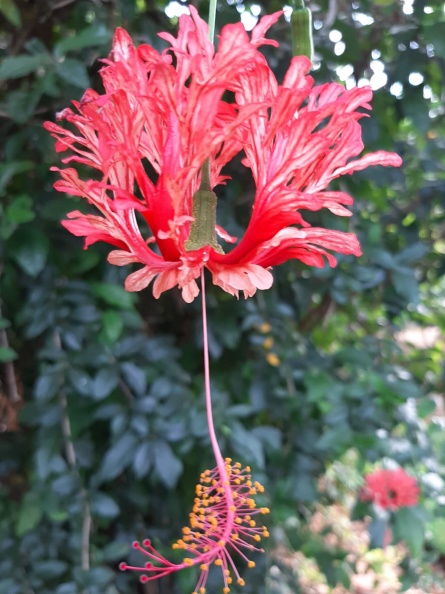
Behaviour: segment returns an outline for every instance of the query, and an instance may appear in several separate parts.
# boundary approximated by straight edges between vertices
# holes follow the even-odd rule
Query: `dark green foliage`
[[[150,536],[165,555],[187,521],[200,471],[212,467],[203,401],[200,304],[185,305],[174,290],[155,302],[149,290],[138,296],[123,291],[124,271],[106,265],[107,247],[98,244],[83,252],[81,242],[62,229],[58,221],[79,202],[55,193],[50,166],[60,162],[41,123],[80,97],[87,86],[98,87],[99,58],[107,56],[114,26],[126,26],[136,40],[163,47],[155,33],[174,29],[177,21],[164,15],[165,3],[148,0],[41,2],[10,0],[1,3],[0,124],[3,142],[0,181],[0,594],[128,594],[139,591],[135,576],[117,571],[118,562],[140,563],[130,541]],[[372,120],[362,120],[366,149],[398,150],[406,163],[401,171],[376,168],[355,174],[337,185],[357,198],[349,229],[360,235],[363,258],[340,257],[337,269],[310,270],[293,262],[275,270],[272,290],[240,303],[218,290],[209,289],[210,344],[217,430],[224,453],[252,466],[255,475],[266,487],[265,504],[272,508],[271,524],[279,526],[291,515],[303,520],[314,501],[322,499],[316,483],[328,466],[354,448],[360,475],[387,456],[420,477],[426,472],[421,507],[397,512],[394,536],[406,541],[416,562],[445,552],[442,526],[445,519],[438,480],[444,475],[445,437],[428,394],[443,391],[443,343],[408,348],[397,333],[412,323],[444,329],[444,125],[442,104],[445,49],[442,3],[414,1],[413,14],[404,15],[400,3],[387,0],[340,3],[313,2],[315,53],[322,62],[313,74],[318,83],[343,77],[348,64],[351,78],[371,78],[381,60],[388,80],[375,94]],[[219,192],[218,220],[233,234],[242,234],[249,216],[250,182],[241,166],[231,165],[232,182]],[[271,35],[280,37],[280,50],[265,49],[280,78],[291,56],[290,28],[283,18]],[[247,580],[247,593],[286,592],[284,586],[265,578],[268,560],[263,557]],[[188,594],[195,584],[192,570],[164,581],[159,592]],[[320,226],[345,229],[347,224],[326,213],[307,213],[308,220]],[[240,18],[234,7],[221,2],[216,27]],[[337,57],[328,32],[340,31],[346,50]],[[409,83],[411,74],[420,73],[424,80],[416,86]],[[277,1],[262,4],[268,12],[282,8]],[[332,559],[325,561],[326,574],[335,578]],[[219,583],[210,576],[209,592],[219,592]]]

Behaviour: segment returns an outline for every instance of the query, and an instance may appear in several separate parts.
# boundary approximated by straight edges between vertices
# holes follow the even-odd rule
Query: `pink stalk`
[[[230,486],[229,478],[226,471],[224,460],[222,456],[216,436],[214,425],[211,394],[208,337],[206,302],[205,280],[204,267],[201,271],[202,314],[203,338],[204,362],[205,396],[208,429],[212,447],[221,481],[223,484],[227,507],[227,524],[224,533],[223,540],[227,540],[230,535],[233,528],[235,514],[233,496]]]
[[[252,482],[249,467],[242,469],[240,463],[231,464],[231,459],[222,456],[217,439],[213,419],[211,393],[204,267],[201,272],[205,397],[209,435],[216,462],[216,468],[203,472],[197,486],[193,509],[190,515],[190,527],[183,528],[183,537],[171,546],[175,549],[181,549],[189,553],[191,557],[185,557],[181,563],[172,563],[155,550],[148,538],[140,544],[136,542],[132,545],[150,560],[142,567],[130,566],[125,563],[120,564],[120,570],[134,570],[144,573],[139,580],[143,583],[159,578],[188,567],[199,565],[201,572],[194,594],[204,594],[210,564],[213,563],[221,568],[224,583],[223,594],[228,594],[234,576],[238,584],[243,587],[244,583],[231,556],[231,552],[235,552],[247,562],[248,567],[253,568],[256,564],[246,556],[242,549],[252,552],[263,550],[255,546],[261,539],[269,536],[267,528],[258,524],[251,516],[270,513],[268,508],[256,508],[256,503],[252,496],[263,492],[264,488],[257,482]]]

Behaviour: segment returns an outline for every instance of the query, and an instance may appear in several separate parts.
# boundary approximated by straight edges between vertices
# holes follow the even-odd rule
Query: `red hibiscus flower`
[[[54,186],[60,191],[85,198],[101,213],[94,215],[71,212],[63,225],[75,235],[85,237],[85,248],[100,240],[115,246],[108,259],[115,265],[138,263],[144,266],[126,277],[126,290],[141,291],[154,279],[154,297],[175,286],[181,287],[184,300],[190,303],[199,292],[196,282],[204,266],[211,272],[214,283],[233,295],[252,296],[257,289],[268,289],[273,281],[270,268],[292,258],[312,266],[323,267],[325,259],[334,267],[337,261],[327,250],[359,256],[360,248],[355,234],[312,227],[303,219],[302,211],[326,208],[338,216],[349,216],[350,195],[326,189],[332,180],[373,165],[399,166],[402,160],[394,153],[379,151],[351,161],[363,151],[358,109],[369,109],[372,92],[369,87],[348,90],[336,83],[313,86],[308,58],[294,57],[280,85],[257,46],[278,44],[263,37],[282,12],[264,17],[249,36],[241,23],[223,27],[216,50],[208,40],[208,27],[191,5],[191,16],[181,16],[177,39],[166,33],[159,35],[172,46],[160,54],[147,44],[135,48],[127,32],[117,29],[111,55],[100,72],[105,90],[101,95],[89,88],[80,102],[58,114],[58,119],[73,124],[70,130],[48,121],[45,126],[57,140],[55,150],[72,152],[62,163],[80,163],[97,171],[93,179],[81,180],[75,168],[58,169],[61,178]],[[250,222],[239,242],[210,220],[211,235],[205,244],[194,244],[190,237],[194,217],[193,200],[200,186],[203,168],[210,164],[207,194],[228,179],[220,171],[237,153],[242,153],[244,166],[250,168],[256,187]],[[236,245],[232,249],[220,248],[215,237]],[[235,97],[232,103],[221,98],[227,96]]]
[[[365,476],[365,485],[362,491],[361,496],[362,501],[370,501],[382,508],[394,511],[402,507],[414,506],[418,503],[419,489],[416,479],[408,475],[404,469],[400,468],[396,470],[381,469],[369,474]]]

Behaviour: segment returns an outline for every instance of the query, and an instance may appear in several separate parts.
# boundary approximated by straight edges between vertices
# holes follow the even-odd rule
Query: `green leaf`
[[[84,89],[90,86],[90,82],[86,66],[81,61],[69,58],[65,58],[63,62],[56,64],[56,71],[59,77],[67,83],[79,88]]]
[[[157,440],[154,444],[155,469],[160,479],[164,485],[171,489],[177,484],[177,482],[183,471],[183,463],[175,455],[167,442],[163,440]]]
[[[48,64],[48,56],[44,53],[36,55],[22,55],[4,58],[0,65],[0,80],[14,79],[26,76],[34,72],[43,65]]]
[[[21,536],[35,529],[42,517],[43,513],[41,503],[32,501],[25,498],[24,503],[20,510],[16,527],[16,532],[17,536]]]
[[[14,0],[0,0],[0,11],[3,15],[13,26],[17,27],[21,27],[22,23],[21,16],[20,12]]]
[[[58,560],[49,560],[47,561],[39,561],[35,566],[34,570],[36,574],[43,579],[52,579],[61,577],[65,572],[68,568],[68,564],[66,562]]]
[[[8,347],[0,346],[0,363],[4,363],[12,361],[16,359],[18,355],[17,354],[12,348]]]
[[[138,448],[135,455],[133,462],[133,467],[135,474],[137,478],[141,478],[147,475],[152,465],[153,457],[153,444],[150,442],[143,442]]]
[[[428,523],[427,527],[430,534],[430,541],[434,548],[442,554],[445,554],[445,518],[441,517],[435,518],[433,522]]]
[[[7,163],[0,165],[0,194],[4,194],[3,193],[10,181],[15,175],[24,173],[35,167],[35,164],[31,161],[12,161]]]
[[[92,293],[97,297],[109,305],[122,309],[133,309],[135,303],[137,298],[134,293],[131,293],[125,290],[122,286],[110,283],[101,283],[97,282],[91,284]]]
[[[102,334],[104,341],[108,343],[113,344],[119,339],[122,333],[124,326],[124,322],[121,314],[113,310],[108,310],[102,313],[102,321],[103,329]]]
[[[106,453],[100,471],[100,478],[103,480],[111,480],[115,478],[131,463],[137,444],[137,440],[135,436],[129,433],[125,433]]]
[[[119,541],[114,541],[106,545],[102,550],[103,559],[106,561],[115,561],[121,559],[127,555],[129,551],[129,547],[128,543]]]
[[[41,89],[38,87],[34,87],[31,91],[18,90],[12,91],[8,93],[7,102],[7,113],[12,120],[18,123],[24,123],[30,119],[34,114],[38,103],[41,97],[42,93]]]
[[[20,224],[29,222],[33,220],[35,216],[35,214],[32,208],[33,204],[32,200],[29,196],[25,195],[17,195],[13,200],[11,204],[10,203],[6,210],[6,215],[12,223],[16,224]]]
[[[27,274],[32,277],[36,277],[43,269],[46,263],[49,250],[49,242],[46,236],[36,228],[26,226],[22,226],[15,232],[10,241],[8,246],[8,250],[12,257],[22,269]]]
[[[425,537],[425,516],[423,510],[418,507],[403,507],[394,513],[393,520],[394,532],[394,536],[397,541],[404,541],[414,556],[419,557],[422,551]]]
[[[100,517],[112,519],[118,516],[120,512],[119,507],[112,497],[104,493],[98,492],[91,495],[91,510],[92,514]]]
[[[116,388],[119,382],[119,377],[116,371],[109,368],[105,368],[100,370],[94,379],[92,383],[92,396],[97,400],[101,400],[109,396],[112,391]]]
[[[92,26],[87,28],[86,28],[72,36],[66,37],[56,44],[54,50],[55,55],[59,57],[65,55],[68,51],[78,50],[90,47],[95,47],[108,44],[111,38],[111,33],[103,26]]]
[[[445,60],[445,22],[437,22],[428,27],[425,27],[423,33],[425,43],[429,43],[434,46],[434,50],[436,55]]]
[[[256,468],[263,469],[265,464],[263,444],[254,434],[248,431],[238,422],[233,422],[231,426],[230,442],[235,452],[244,460],[249,463],[252,463]]]

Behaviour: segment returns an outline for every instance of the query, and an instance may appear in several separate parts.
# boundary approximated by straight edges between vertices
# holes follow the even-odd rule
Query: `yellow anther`
[[[238,577],[237,582],[240,586],[244,586],[245,585],[245,581],[241,578],[239,578]]]
[[[232,459],[228,457],[226,457],[225,460],[226,463],[229,464],[232,462]]]
[[[229,510],[233,512],[236,511],[236,507],[234,506],[230,506]]]
[[[239,517],[238,516],[235,520],[235,523],[239,525],[240,524],[242,523],[242,519]]]
[[[247,487],[251,487],[252,486],[252,482],[251,480],[247,480],[245,484],[246,484]]]
[[[177,543],[173,543],[172,545],[172,549],[175,550],[176,550],[180,547],[179,546]]]
[[[271,331],[272,329],[271,325],[267,322],[263,322],[258,328],[259,332],[265,334]]]
[[[182,531],[184,535],[186,535],[190,534],[191,531],[189,527],[186,527],[182,528]]]
[[[254,540],[258,542],[261,541],[261,537],[257,534],[253,536]]]
[[[218,559],[215,560],[214,563],[216,566],[222,566],[222,560],[218,558]]]
[[[206,591],[204,587],[200,587],[199,590],[199,594],[205,594]]]
[[[262,534],[262,535],[264,538],[268,538],[270,535],[270,533],[266,530],[264,530]]]
[[[259,508],[261,509],[259,510],[261,514],[268,514],[270,513],[270,509],[266,507],[261,507],[263,508]]]
[[[249,494],[251,495],[255,495],[257,494],[257,490],[254,488],[250,488],[249,490]]]
[[[270,352],[266,354],[266,359],[270,366],[277,367],[279,366],[281,362],[279,358],[275,353]]]
[[[233,541],[238,540],[239,537],[237,533],[234,533],[234,535],[233,533],[231,537]]]
[[[247,565],[248,565],[248,568],[254,568],[255,566],[255,562],[250,560]]]
[[[263,348],[267,350],[269,350],[273,347],[274,343],[274,339],[273,338],[269,336],[263,342]]]
[[[193,565],[193,563],[192,559],[188,558],[184,558],[183,561],[186,565],[191,566]]]
[[[229,594],[230,590],[230,588],[226,587],[224,587],[223,590],[223,594]]]
[[[239,469],[241,468],[241,463],[237,462],[236,462],[234,466]]]
[[[230,570],[226,569],[223,570],[223,575],[227,577],[230,576]]]
[[[241,480],[238,478],[233,480],[234,484],[239,485],[241,484]]]
[[[249,525],[251,526],[249,527],[254,527],[256,526],[256,522],[254,520],[250,520]]]
[[[251,470],[250,466],[246,466],[245,469],[246,472],[250,472]]]
[[[233,580],[232,577],[227,577],[227,582],[228,584],[232,584]]]
[[[218,541],[218,546],[223,547],[227,544],[226,543],[225,541],[221,539],[221,540]]]

